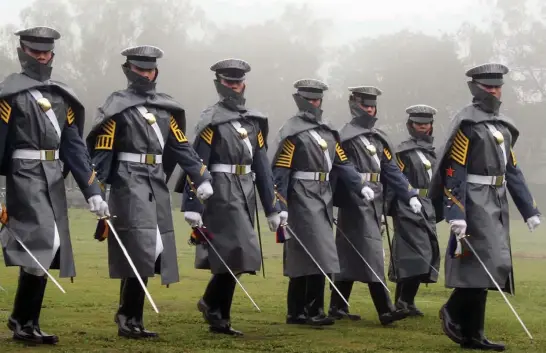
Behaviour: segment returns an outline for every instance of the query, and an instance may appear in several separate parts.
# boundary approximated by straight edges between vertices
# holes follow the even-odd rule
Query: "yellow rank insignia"
[[[284,142],[282,149],[278,157],[275,165],[279,167],[291,168],[291,165],[295,149],[295,145],[290,141],[287,138]]]

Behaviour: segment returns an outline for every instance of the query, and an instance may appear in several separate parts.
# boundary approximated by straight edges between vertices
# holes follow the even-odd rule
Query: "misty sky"
[[[485,24],[491,16],[482,0],[412,0],[259,0],[199,0],[195,2],[205,10],[208,18],[214,21],[217,25],[246,24],[258,23],[277,16],[281,13],[285,4],[299,4],[308,3],[314,11],[314,17],[331,19],[334,23],[331,33],[327,40],[327,44],[334,45],[348,42],[364,35],[374,36],[380,34],[395,32],[405,28],[430,34],[438,34],[455,31],[465,21],[481,24]],[[18,14],[21,9],[31,4],[34,0],[0,0],[0,21],[18,24]]]

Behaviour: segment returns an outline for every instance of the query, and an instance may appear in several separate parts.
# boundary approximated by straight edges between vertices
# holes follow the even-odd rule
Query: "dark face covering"
[[[360,106],[360,104],[355,101],[350,99],[349,104],[351,115],[353,118],[353,122],[362,127],[366,129],[372,129],[378,119],[376,118],[377,112],[376,108],[376,115],[372,116]]]
[[[155,80],[151,81],[147,78],[138,74],[130,69],[129,65],[127,63],[122,65],[122,69],[125,75],[128,80],[128,89],[132,90],[140,94],[146,95],[150,95],[155,93],[156,84],[156,80],[158,75],[158,71],[156,68],[156,75]]]
[[[297,93],[294,93],[293,96],[295,102],[298,108],[300,113],[302,113],[305,118],[319,122],[322,122],[322,117],[323,111],[321,108],[322,102],[321,100],[321,104],[318,108],[312,104],[306,99]]]
[[[52,71],[52,67],[53,57],[47,64],[43,64],[39,62],[33,57],[25,52],[20,46],[17,50],[18,56],[22,69],[22,73],[27,76],[35,80],[42,82],[49,80],[51,76]]]
[[[491,113],[498,116],[499,109],[502,103],[498,98],[482,89],[478,86],[476,82],[471,81],[467,83],[473,98],[473,103],[486,113]]]
[[[224,85],[218,80],[214,80],[214,82],[218,95],[219,93],[221,103],[228,109],[233,111],[244,112],[247,110],[245,106],[246,99],[244,97],[244,90],[240,94],[229,87]]]
[[[432,135],[433,131],[433,128],[430,129],[429,133],[425,133],[419,132],[413,127],[413,121],[408,119],[407,124],[406,122],[407,129],[412,139],[416,140],[420,145],[424,146],[428,146],[428,145],[432,146],[434,139]]]

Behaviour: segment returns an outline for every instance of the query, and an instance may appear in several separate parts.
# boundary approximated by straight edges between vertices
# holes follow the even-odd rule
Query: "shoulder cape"
[[[354,117],[353,120],[345,124],[339,131],[341,143],[352,139],[363,134],[372,134],[380,139],[383,143],[387,145],[392,154],[395,152],[393,145],[385,132],[378,128],[370,128],[372,129],[365,128],[356,123]]]
[[[512,146],[515,144],[519,136],[519,132],[515,126],[514,122],[509,118],[501,114],[498,116],[483,111],[473,104],[470,104],[457,113],[453,119],[450,126],[447,140],[440,150],[438,155],[439,157],[438,162],[433,170],[433,174],[429,190],[429,195],[435,208],[437,223],[444,219],[443,210],[443,200],[445,180],[445,167],[451,146],[457,132],[462,125],[471,124],[469,125],[490,121],[495,121],[504,124],[510,131],[512,135]]]
[[[63,83],[55,80],[48,80],[43,82],[35,80],[21,73],[13,73],[7,77],[0,85],[0,98],[6,98],[31,89],[37,89],[41,87],[54,87],[68,102],[74,113],[75,118],[74,121],[77,127],[80,138],[83,137],[83,133],[85,124],[85,108],[73,90]],[[63,177],[65,177],[70,173],[66,165],[63,170]]]

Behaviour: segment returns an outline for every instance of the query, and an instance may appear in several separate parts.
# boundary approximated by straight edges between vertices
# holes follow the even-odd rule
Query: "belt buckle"
[[[504,182],[504,176],[496,176],[495,179],[494,185],[497,186],[502,186]]]
[[[238,175],[244,175],[246,171],[246,166],[244,165],[236,165],[235,168],[235,174]]]
[[[419,196],[422,197],[427,197],[428,195],[428,189],[419,189]]]
[[[145,164],[151,165],[156,163],[155,162],[156,156],[153,154],[145,154]]]
[[[322,172],[318,172],[318,180],[321,181],[326,181],[326,173]]]
[[[44,150],[43,153],[43,159],[46,161],[54,161],[55,159],[55,150]]]
[[[379,174],[377,173],[371,173],[370,176],[370,181],[373,182],[378,182],[379,176]]]

